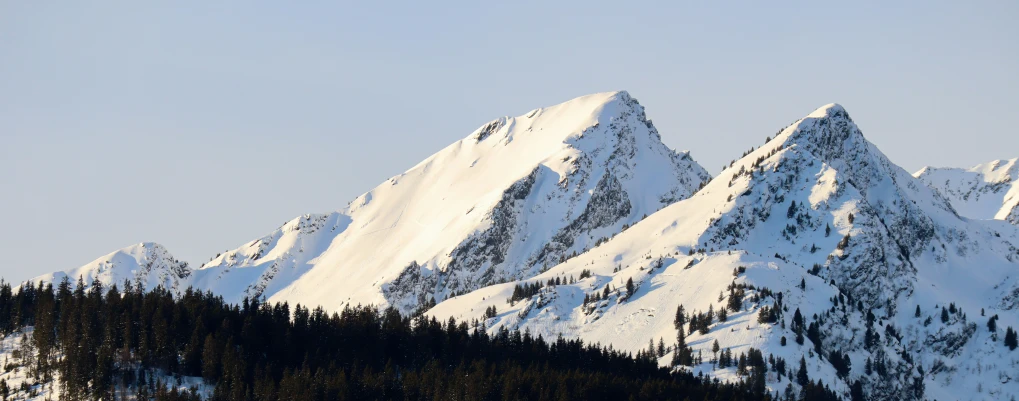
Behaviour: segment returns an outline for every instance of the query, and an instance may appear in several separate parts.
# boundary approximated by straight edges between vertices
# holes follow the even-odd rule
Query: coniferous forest
[[[503,329],[488,335],[480,322],[439,321],[420,315],[411,319],[390,308],[351,307],[330,315],[322,309],[246,300],[240,305],[226,304],[221,297],[189,290],[177,298],[162,288],[145,293],[129,283],[105,288],[99,283],[73,285],[65,279],[62,283],[21,286],[14,291],[8,283],[0,284],[0,330],[6,336],[23,330],[26,344],[23,358],[35,383],[50,384],[61,400],[151,399],[158,400],[402,400],[436,399],[479,400],[750,400],[773,399],[760,385],[725,384],[659,367],[654,353],[633,355],[575,340],[542,338]],[[809,383],[799,396],[811,399],[836,399],[827,388]],[[213,390],[179,389],[181,377],[201,377]],[[15,390],[0,382],[4,400]]]

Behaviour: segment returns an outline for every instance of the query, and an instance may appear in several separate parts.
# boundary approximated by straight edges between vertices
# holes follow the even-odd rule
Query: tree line
[[[578,340],[545,338],[502,328],[489,333],[482,321],[440,321],[426,315],[404,317],[394,309],[357,305],[332,314],[317,308],[247,299],[238,305],[226,303],[221,297],[188,289],[178,297],[161,287],[148,292],[128,282],[107,287],[96,281],[87,285],[80,278],[74,286],[66,279],[58,284],[23,285],[14,292],[9,284],[0,282],[0,334],[9,335],[34,328],[26,338],[31,355],[23,359],[37,387],[53,382],[61,400],[139,399],[146,400],[195,400],[203,398],[219,401],[264,400],[377,400],[460,399],[483,400],[672,400],[773,400],[758,382],[723,383],[681,370],[660,367],[654,353],[633,354]],[[201,377],[212,389],[206,394],[177,386],[183,377]]]

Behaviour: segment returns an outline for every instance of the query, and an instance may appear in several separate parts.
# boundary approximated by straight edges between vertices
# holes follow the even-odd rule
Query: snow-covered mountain
[[[346,209],[330,214],[301,216],[271,234],[218,256],[194,272],[193,284],[239,301],[242,296],[264,296],[272,300],[339,308],[346,304],[369,303],[395,306],[407,313],[426,303],[498,283],[532,277],[669,204],[689,196],[710,177],[687,153],[676,153],[661,143],[657,130],[646,117],[642,106],[625,91],[584,96],[555,106],[534,110],[522,116],[497,119],[354,200]]]
[[[637,352],[651,343],[677,344],[676,309],[682,304],[686,319],[725,310],[728,317],[705,326],[683,322],[686,348],[671,347],[659,360],[665,365],[688,350],[704,359],[683,368],[726,380],[746,380],[735,367],[716,367],[713,344],[740,354],[753,348],[777,358],[765,380],[773,392],[799,391],[789,378],[801,357],[811,375],[848,397],[854,385],[873,399],[999,399],[1019,392],[1019,356],[1001,343],[1005,327],[1019,327],[1019,228],[991,207],[1015,207],[1016,160],[961,170],[924,169],[915,177],[888,160],[861,132],[842,106],[831,104],[817,109],[746,154],[713,179],[686,154],[668,149],[636,100],[624,91],[586,96],[517,117],[497,119],[360,197],[338,212],[297,217],[266,236],[219,255],[198,269],[189,269],[153,243],[123,249],[78,269],[36,278],[55,282],[65,275],[117,284],[126,278],[180,290],[189,286],[212,291],[234,302],[252,296],[337,310],[352,303],[392,305],[404,312],[423,311],[438,318],[479,319],[487,330],[519,329],[549,337],[563,335]],[[996,332],[988,329],[987,320],[996,315]]]
[[[978,165],[968,169],[926,167],[913,174],[918,178],[941,193],[949,199],[957,211],[963,216],[975,219],[993,219],[1004,220],[1019,226],[1019,162],[1019,157],[1008,160],[998,160]]]
[[[428,312],[437,317],[478,318],[490,329],[515,328],[550,337],[578,337],[632,351],[647,349],[648,342],[676,344],[675,314],[681,304],[688,313],[729,308],[726,322],[715,320],[706,333],[687,330],[686,344],[706,361],[688,368],[727,380],[740,380],[735,368],[715,369],[711,364],[714,342],[737,353],[755,348],[793,364],[804,356],[812,380],[820,379],[848,397],[851,385],[858,381],[873,399],[913,399],[921,392],[931,399],[997,399],[1019,392],[1019,352],[1011,352],[1000,341],[1005,326],[1019,327],[1019,254],[1017,229],[1003,222],[969,220],[958,216],[948,200],[890,161],[864,137],[843,107],[833,104],[818,109],[734,163],[692,197],[665,208],[603,244],[528,281],[497,285],[444,301]],[[771,372],[766,385],[783,392],[790,382]],[[998,314],[998,333],[990,333],[985,322]],[[852,363],[848,373],[835,369],[846,357]],[[801,344],[794,340],[797,329],[809,337]],[[561,283],[533,291],[534,284]],[[793,324],[797,309],[804,323]],[[633,293],[626,290],[626,281],[633,280]],[[495,307],[496,317],[485,316],[490,307]],[[522,291],[519,284],[531,284],[531,291]],[[674,350],[661,359],[667,364]]]
[[[87,286],[97,280],[107,286],[114,284],[120,285],[129,280],[133,285],[146,290],[151,290],[158,286],[175,291],[186,289],[192,270],[187,263],[175,259],[160,243],[144,242],[123,248],[101,257],[76,269],[51,273],[34,278],[31,282],[36,283],[40,281],[51,283],[58,283],[67,277],[73,285],[80,277]]]
[[[686,152],[678,153],[666,147],[640,104],[625,91],[588,95],[554,106],[534,110],[522,116],[497,119],[354,200],[344,209],[333,213],[305,215],[292,220],[266,236],[219,255],[197,270],[181,269],[176,265],[146,267],[152,253],[131,247],[76,270],[39,277],[34,281],[58,279],[61,274],[118,282],[125,276],[149,275],[148,288],[158,284],[183,290],[183,282],[202,290],[210,290],[236,303],[249,296],[338,309],[347,304],[393,305],[408,313],[437,300],[506,281],[527,279],[591,247],[663,207],[690,196],[711,177]]]

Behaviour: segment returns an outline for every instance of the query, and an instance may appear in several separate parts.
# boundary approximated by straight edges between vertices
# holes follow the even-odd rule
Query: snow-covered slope
[[[145,242],[123,248],[106,255],[76,269],[51,273],[39,276],[30,280],[34,283],[42,282],[58,283],[67,277],[73,284],[80,278],[88,285],[97,280],[107,286],[113,284],[122,285],[126,280],[137,286],[150,290],[158,286],[175,291],[185,289],[192,270],[186,262],[178,261],[159,243]]]
[[[202,290],[209,289],[235,302],[246,296],[321,306],[334,310],[351,303],[391,304],[408,313],[429,302],[502,282],[528,278],[588,248],[668,204],[687,197],[711,177],[686,154],[668,149],[636,100],[624,91],[588,95],[551,107],[536,109],[522,116],[497,119],[354,200],[346,209],[330,214],[308,215],[292,220],[269,235],[222,254],[195,271],[191,283]]]
[[[734,163],[694,196],[663,209],[607,242],[526,282],[542,284],[558,277],[560,285],[545,287],[535,295],[510,303],[517,282],[497,285],[444,301],[429,312],[435,317],[481,318],[490,330],[508,326],[551,337],[559,335],[578,337],[632,351],[647,349],[648,341],[675,343],[677,332],[673,322],[679,304],[689,313],[735,305],[726,322],[715,321],[706,334],[688,332],[687,343],[706,362],[689,368],[724,379],[738,379],[734,368],[712,369],[712,342],[741,353],[752,347],[794,363],[805,356],[812,381],[819,379],[847,396],[850,384],[860,380],[869,396],[876,399],[910,399],[917,396],[917,380],[922,380],[928,399],[996,399],[1019,392],[1019,352],[1009,352],[1000,339],[1005,326],[1018,327],[1019,234],[1015,227],[998,221],[976,221],[960,218],[946,199],[891,162],[865,138],[843,108],[832,103],[783,129],[778,136]],[[803,327],[817,324],[817,345],[810,338],[797,345],[792,322],[796,309],[805,317]],[[832,351],[848,354],[853,369],[842,380],[829,358]],[[782,312],[774,323],[758,323],[762,309],[779,305]],[[989,333],[981,313],[1000,316],[998,334]],[[767,386],[782,392],[788,384],[771,372]],[[951,304],[955,311],[942,323],[940,308]],[[483,316],[490,305],[499,312],[493,319]],[[630,295],[623,283],[632,278],[635,291]]]
[[[995,219],[1004,220],[1019,226],[1019,157],[1008,160],[997,160],[967,169],[926,167],[913,174],[918,178],[941,193],[949,199],[957,211],[963,216],[975,219]]]

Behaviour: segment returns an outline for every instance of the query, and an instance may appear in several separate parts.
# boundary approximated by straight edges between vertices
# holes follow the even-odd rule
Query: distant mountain
[[[1017,157],[1009,160],[999,160],[977,165],[968,169],[926,167],[913,174],[918,178],[941,193],[949,199],[957,211],[963,216],[975,219],[993,219],[1004,220],[1019,226],[1019,163]]]
[[[1004,399],[1019,392],[1019,354],[1004,345],[1005,330],[1019,326],[1019,228],[1016,224],[1016,160],[994,162],[967,170],[926,168],[915,177],[896,165],[864,137],[843,106],[827,104],[778,132],[712,179],[688,154],[667,149],[641,105],[625,91],[589,95],[517,117],[497,119],[354,200],[342,211],[300,216],[267,235],[220,255],[192,270],[154,243],[127,248],[75,270],[36,278],[54,282],[65,276],[114,283],[128,279],[150,288],[160,285],[179,293],[189,286],[239,304],[244,298],[264,298],[336,311],[357,304],[392,306],[405,314],[425,313],[444,322],[449,316],[499,337],[514,328],[550,339],[560,336],[611,345],[614,349],[646,355],[650,344],[660,363],[726,381],[748,381],[783,395],[799,393],[805,380],[820,381],[847,399]],[[729,352],[750,362],[728,361]]]
[[[36,277],[31,282],[44,281],[50,283],[58,283],[67,277],[73,284],[80,278],[88,285],[97,280],[107,286],[114,284],[121,285],[128,280],[135,286],[149,290],[158,286],[175,291],[185,289],[192,271],[186,262],[178,261],[159,243],[145,242],[120,249],[97,259],[76,269],[56,272]]]
[[[849,399],[854,384],[870,399],[996,399],[1019,392],[1014,369],[1019,363],[1019,352],[1012,352],[1000,342],[1006,326],[1018,327],[1019,234],[1013,225],[960,219],[947,199],[892,163],[865,138],[842,106],[831,104],[818,109],[734,163],[691,198],[666,207],[603,244],[530,280],[493,286],[442,302],[428,313],[438,318],[481,319],[490,332],[506,326],[549,337],[561,335],[606,343],[634,353],[660,341],[677,344],[676,313],[681,304],[686,312],[686,352],[705,360],[686,368],[725,380],[742,380],[736,366],[720,368],[714,363],[713,343],[742,354],[752,347],[792,365],[804,357],[811,381],[819,379]],[[769,372],[767,385],[774,391],[784,392],[791,380]],[[998,314],[998,333],[988,332],[986,320]],[[699,325],[710,309],[715,312],[711,325]],[[674,347],[660,362],[669,363],[677,352]],[[717,312],[727,308],[727,321],[719,321]],[[490,306],[498,312],[494,318],[483,315]]]

